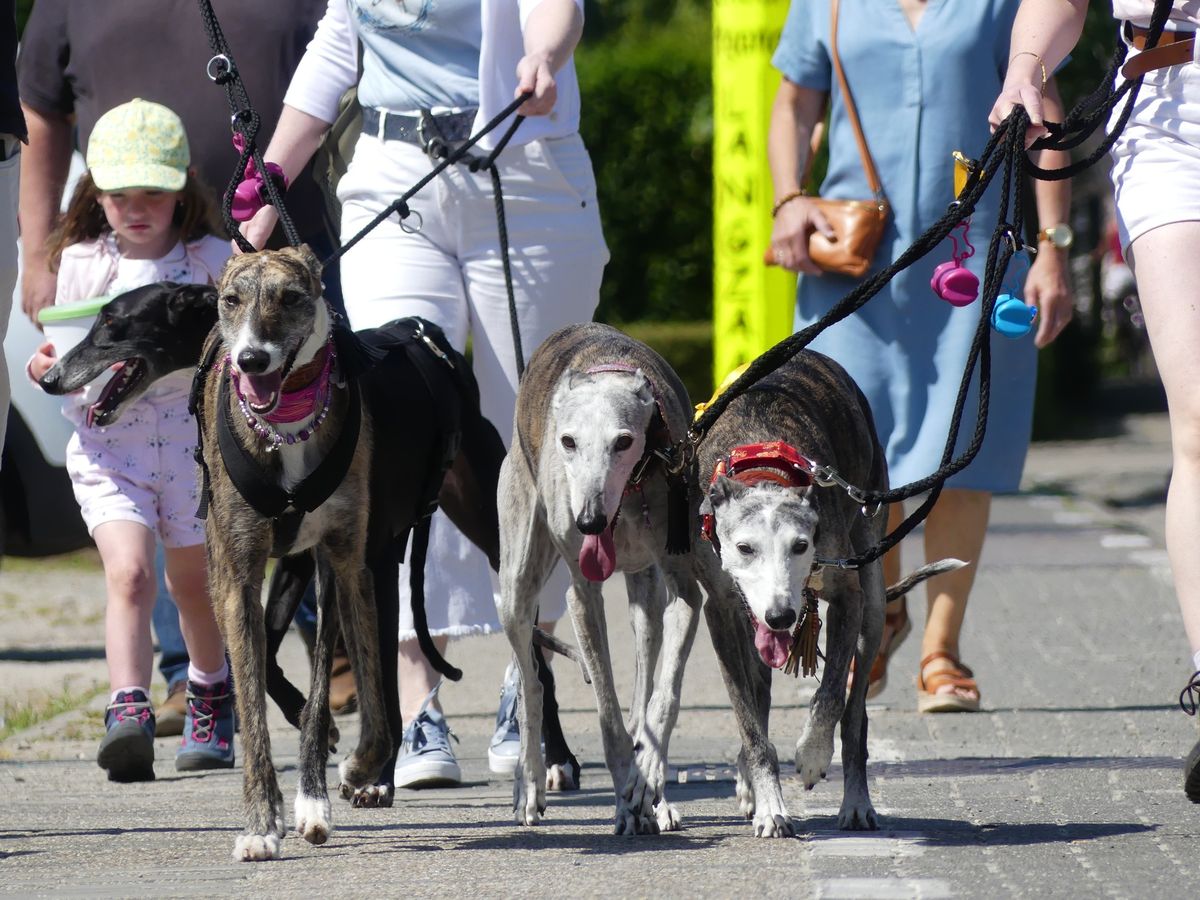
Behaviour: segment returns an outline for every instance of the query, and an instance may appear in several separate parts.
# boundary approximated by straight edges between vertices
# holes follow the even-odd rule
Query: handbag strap
[[[856,140],[863,168],[870,188],[881,209],[886,206],[886,200],[878,173],[873,162],[842,65],[838,51],[838,40],[839,0],[831,0],[831,59],[845,106]]]

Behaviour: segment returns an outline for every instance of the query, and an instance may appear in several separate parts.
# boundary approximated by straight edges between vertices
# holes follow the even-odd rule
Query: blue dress
[[[896,0],[841,0],[838,52],[890,207],[889,224],[871,270],[883,269],[944,213],[953,197],[952,150],[976,157],[990,138],[987,115],[1000,90],[1008,58],[1009,37],[1019,0],[930,0],[915,33]],[[935,265],[952,258],[949,239],[897,276],[856,314],[825,330],[810,346],[843,364],[868,398],[888,461],[891,485],[898,486],[923,478],[938,469],[969,348],[979,319],[980,302],[959,309],[936,297],[929,285]],[[1036,364],[1033,334],[1014,341],[991,331],[991,395],[985,442],[975,460],[947,483],[952,487],[998,492],[1017,490],[1031,431]],[[868,199],[871,195],[830,60],[830,5],[828,0],[793,0],[773,63],[789,81],[806,88],[831,92],[830,165],[820,193],[831,198]],[[858,284],[851,278],[827,274],[800,277],[795,320],[797,331],[815,321]],[[977,251],[967,264],[982,279],[984,257],[998,211],[998,180],[994,182],[972,217],[970,237]],[[978,396],[973,386],[960,430],[957,457],[974,433]]]

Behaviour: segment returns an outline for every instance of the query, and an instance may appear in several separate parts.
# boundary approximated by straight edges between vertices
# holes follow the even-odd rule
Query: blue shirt
[[[359,99],[362,105],[398,111],[412,111],[423,108],[446,107],[471,108],[479,105],[478,69],[482,36],[480,0],[349,0],[351,16],[363,46],[363,73],[359,88]]]

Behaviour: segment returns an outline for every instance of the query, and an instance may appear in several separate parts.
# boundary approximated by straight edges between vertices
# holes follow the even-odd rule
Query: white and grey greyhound
[[[853,485],[876,492],[888,489],[887,468],[866,399],[843,368],[827,357],[806,349],[732,400],[708,431],[699,447],[696,490],[707,497],[701,507],[711,539],[695,549],[696,573],[709,598],[704,612],[742,736],[737,793],[742,812],[753,819],[755,836],[776,837],[794,835],[794,827],[783,801],[776,751],[767,738],[772,669],[782,668],[793,653],[794,629],[806,610],[816,558],[843,559],[862,554],[883,538],[886,515],[870,516],[840,487],[814,487],[814,472],[819,465],[831,467]],[[882,634],[885,601],[897,598],[923,580],[965,564],[947,559],[921,568],[886,591],[879,559],[855,568],[824,568],[821,593],[828,602],[825,665],[806,725],[795,749],[795,766],[808,790],[825,776],[832,758],[834,726],[841,723],[844,788],[838,823],[842,829],[875,829],[878,823],[866,780],[867,735],[866,678],[855,678],[848,697],[846,687],[851,658],[860,674],[869,671]]]
[[[545,809],[546,770],[535,737],[541,733],[542,689],[535,672],[531,649],[537,595],[560,556],[573,575],[567,603],[597,699],[605,757],[616,795],[616,834],[644,834],[680,828],[679,815],[663,796],[669,737],[677,717],[684,666],[696,633],[701,599],[688,553],[668,553],[668,525],[691,532],[695,517],[684,492],[671,504],[663,454],[686,431],[690,406],[686,390],[664,360],[643,344],[608,326],[589,323],[570,326],[551,335],[535,352],[523,376],[516,407],[513,445],[503,464],[499,479],[501,620],[512,645],[521,676],[521,701],[518,712],[522,747],[514,784],[514,810],[518,824],[536,825]],[[625,577],[635,637],[635,685],[628,730],[615,692],[600,583],[619,569]],[[663,665],[656,683],[651,683],[660,651]]]

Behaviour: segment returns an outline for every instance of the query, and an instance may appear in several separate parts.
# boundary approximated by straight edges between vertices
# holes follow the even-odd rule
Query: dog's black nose
[[[238,366],[241,371],[250,374],[260,374],[266,370],[270,362],[270,354],[266,351],[259,348],[247,348],[239,352],[237,359]]]
[[[607,518],[603,513],[592,513],[586,510],[577,516],[576,523],[578,529],[582,534],[589,535],[594,535],[601,534],[606,528],[608,523]]]
[[[793,626],[796,620],[796,612],[789,607],[779,611],[772,611],[766,615],[766,621],[769,627],[776,630],[782,630],[787,629]]]
[[[43,389],[52,394],[57,394],[60,381],[61,381],[61,373],[58,366],[53,366],[39,379],[39,383]]]

